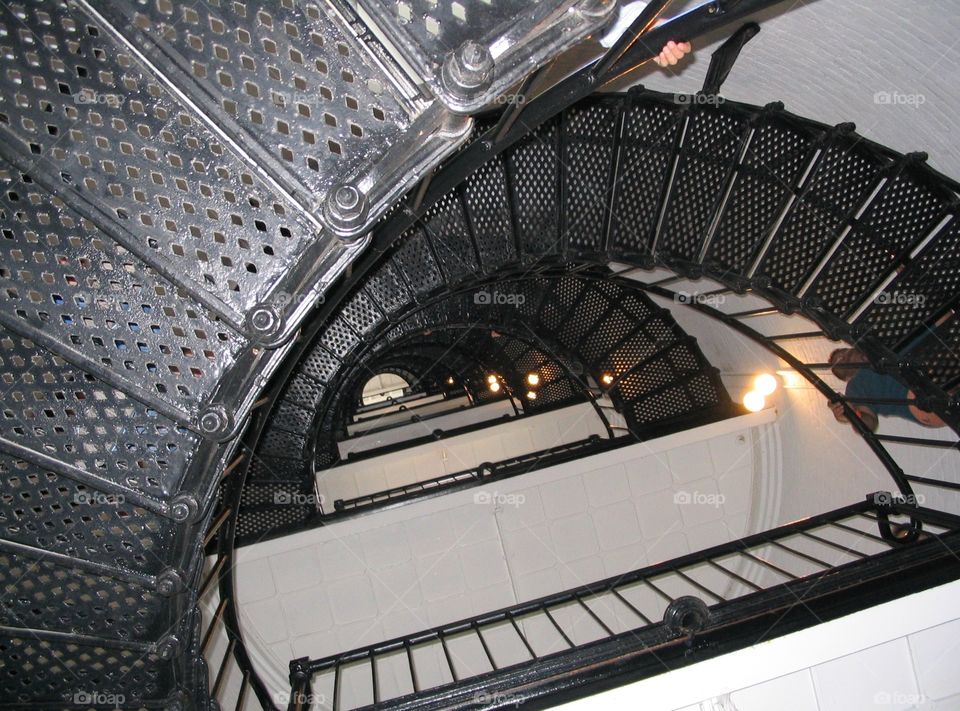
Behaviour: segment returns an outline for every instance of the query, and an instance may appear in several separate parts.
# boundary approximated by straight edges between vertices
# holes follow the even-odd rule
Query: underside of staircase
[[[555,360],[529,413],[590,398],[584,379],[613,373],[609,396],[634,436],[655,425],[711,422],[736,410],[692,336],[650,298],[657,287],[629,278],[657,268],[764,298],[775,312],[803,314],[830,338],[857,344],[877,367],[901,379],[954,429],[960,418],[952,393],[960,381],[960,217],[956,183],[926,166],[923,155],[902,155],[860,137],[852,125],[829,126],[790,114],[782,105],[688,100],[643,89],[592,96],[538,115],[527,131],[514,106],[483,113],[413,89],[388,48],[357,30],[364,22],[309,3],[275,2],[269,12],[250,3],[97,3],[35,0],[0,8],[0,236],[0,473],[0,708],[213,708],[198,600],[226,575],[235,535],[255,538],[300,527],[316,514],[310,506],[273,506],[270,494],[280,485],[310,493],[316,471],[338,464],[337,445],[369,373],[401,371],[441,389],[449,374],[517,371]],[[367,205],[359,223],[329,211],[342,184],[367,186]],[[523,296],[520,306],[479,297],[496,291]],[[204,571],[204,552],[217,550],[224,568]],[[230,651],[249,666],[237,631]],[[879,293],[913,294],[912,300],[877,299]],[[586,35],[605,19],[599,16],[578,27]]]

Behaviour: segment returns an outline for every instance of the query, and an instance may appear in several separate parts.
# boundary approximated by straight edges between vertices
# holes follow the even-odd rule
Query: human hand
[[[692,45],[688,42],[684,42],[678,43],[670,40],[661,52],[654,60],[660,67],[664,67],[676,65],[684,56],[692,51]]]
[[[850,422],[846,416],[842,402],[828,402],[828,405],[837,421],[843,423]]]

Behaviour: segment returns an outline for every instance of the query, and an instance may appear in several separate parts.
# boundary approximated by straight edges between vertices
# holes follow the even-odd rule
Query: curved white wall
[[[960,177],[960,144],[954,139],[960,126],[960,97],[955,87],[960,71],[960,14],[955,0],[808,0],[797,2],[789,0],[761,17],[762,32],[748,44],[721,92],[730,99],[761,105],[782,100],[790,112],[830,124],[854,121],[861,135],[902,152],[924,151],[930,154],[930,165],[952,177]],[[677,69],[645,71],[632,78],[655,90],[691,92],[700,89],[713,50],[724,40],[723,35],[710,43],[697,45],[693,58]],[[879,91],[896,96],[890,104],[874,102]],[[678,10],[697,6],[699,1],[676,3]]]

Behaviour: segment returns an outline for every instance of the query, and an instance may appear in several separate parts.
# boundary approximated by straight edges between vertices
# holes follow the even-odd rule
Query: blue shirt
[[[897,400],[908,400],[908,388],[891,376],[878,373],[869,368],[860,368],[852,378],[846,384],[846,395],[850,398],[873,398]],[[863,403],[863,406],[879,415],[895,417],[916,421],[907,404],[897,404]]]

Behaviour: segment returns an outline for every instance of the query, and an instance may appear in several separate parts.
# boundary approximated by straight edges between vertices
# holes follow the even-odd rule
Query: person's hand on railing
[[[602,46],[609,48],[626,32],[631,25],[639,16],[648,3],[643,0],[637,0],[621,7],[618,18],[613,27],[599,40]],[[680,42],[670,41],[665,45],[660,53],[653,61],[659,66],[663,68],[676,65],[684,56],[692,52],[692,46],[690,42]],[[656,23],[663,24],[663,20]]]
[[[688,42],[682,42],[678,43],[671,40],[663,49],[658,56],[654,58],[654,62],[661,67],[674,66],[687,54],[692,53],[692,45]]]
[[[858,417],[871,432],[876,432],[879,425],[879,421],[877,415],[872,411],[865,407],[851,404],[850,406]],[[839,401],[828,402],[829,407],[837,421],[843,423],[851,423],[846,414],[843,403]]]

